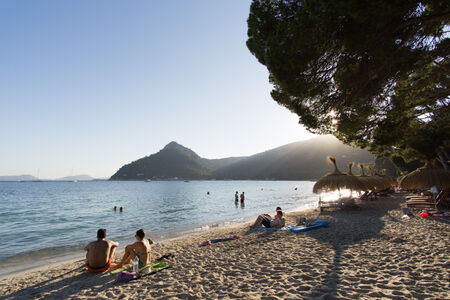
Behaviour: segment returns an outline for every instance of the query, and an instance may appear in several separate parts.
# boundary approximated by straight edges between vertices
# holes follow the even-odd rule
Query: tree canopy
[[[247,47],[258,60],[268,68],[270,80],[274,87],[271,93],[273,99],[299,116],[299,122],[312,132],[320,134],[331,133],[346,143],[368,148],[376,154],[396,153],[407,159],[429,160],[435,158],[439,152],[450,149],[449,94],[449,60],[450,42],[449,35],[450,1],[347,0],[333,1],[307,0],[253,0],[248,20],[248,34]]]

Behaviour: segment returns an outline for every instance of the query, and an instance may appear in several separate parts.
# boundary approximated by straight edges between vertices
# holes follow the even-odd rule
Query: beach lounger
[[[379,197],[383,197],[388,196],[390,192],[390,188],[386,188],[388,189],[380,190],[376,190],[375,189],[374,194]]]
[[[449,194],[447,190],[443,190],[435,197],[437,198],[427,196],[419,197],[415,197],[409,198],[406,202],[407,207],[416,208],[428,208],[449,207],[450,205],[448,197]]]
[[[429,199],[433,199],[433,195],[410,195],[412,196],[407,196],[406,199],[409,200],[414,200]]]
[[[319,208],[321,212],[326,208],[335,208],[346,209],[355,207],[355,199],[353,198],[343,198],[341,199],[340,199],[332,201],[323,201],[319,200]]]
[[[359,198],[359,200],[366,201],[372,201],[377,199],[377,194],[373,191],[369,191],[371,192],[364,192]]]

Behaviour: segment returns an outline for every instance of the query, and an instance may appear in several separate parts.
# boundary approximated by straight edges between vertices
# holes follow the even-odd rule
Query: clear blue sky
[[[109,177],[124,164],[158,151],[171,141],[176,141],[207,158],[249,155],[313,136],[298,124],[298,117],[271,100],[267,69],[250,54],[245,44],[250,1],[241,0],[167,1],[40,1],[2,0],[0,4],[0,140],[0,175],[39,174],[39,178],[53,178],[78,174],[88,174],[94,177]]]

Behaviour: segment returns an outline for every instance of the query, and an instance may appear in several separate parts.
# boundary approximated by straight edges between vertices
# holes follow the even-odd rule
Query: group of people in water
[[[113,209],[115,211],[117,211],[117,206],[114,206]],[[119,210],[121,212],[123,212],[123,207],[120,207]]]
[[[238,202],[240,198],[240,202],[243,203],[245,200],[245,194],[243,191],[240,195],[240,197],[238,191],[236,191],[235,196],[235,202]]]

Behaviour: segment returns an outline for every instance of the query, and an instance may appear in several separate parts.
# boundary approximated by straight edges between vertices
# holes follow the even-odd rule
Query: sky
[[[158,151],[171,141],[175,141],[193,150],[202,157],[213,158],[250,155],[293,142],[314,137],[299,124],[297,116],[275,102],[270,96],[271,87],[266,67],[260,64],[246,47],[248,14],[251,1],[242,0],[140,1],[90,1],[2,0],[0,6],[0,175],[29,174],[44,179],[50,179],[79,174],[87,174],[96,178],[108,178],[123,165]]]

